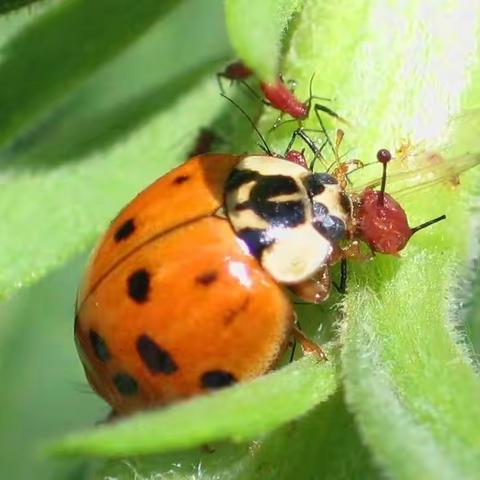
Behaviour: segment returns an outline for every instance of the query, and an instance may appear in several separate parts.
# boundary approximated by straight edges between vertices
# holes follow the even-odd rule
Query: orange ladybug
[[[345,236],[349,228],[350,202],[334,178],[327,174],[316,174],[288,160],[267,156],[209,155],[196,156],[163,176],[135,198],[113,222],[98,246],[78,294],[75,321],[76,344],[90,385],[120,414],[168,403],[259,376],[272,368],[294,333],[306,349],[323,353],[294,327],[295,314],[283,283],[291,284],[296,292],[313,301],[320,301],[328,295],[330,280],[325,267],[337,241]],[[322,198],[329,208],[316,201]]]

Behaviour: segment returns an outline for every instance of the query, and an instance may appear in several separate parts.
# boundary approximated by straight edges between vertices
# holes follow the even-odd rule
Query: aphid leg
[[[296,129],[293,133],[284,153],[285,158],[292,148],[293,144],[298,136],[302,140],[315,156],[321,157],[321,150],[316,146],[314,141],[307,135],[302,127]]]
[[[351,185],[351,181],[348,177],[348,175],[359,169],[363,168],[364,164],[361,160],[357,159],[353,159],[342,162],[332,171],[332,175],[336,178],[342,188],[345,189],[349,183]]]
[[[273,153],[270,148],[265,138],[261,133],[255,123],[245,110],[237,103],[232,99],[226,95],[222,94],[220,95],[227,100],[235,106],[244,116],[251,125],[254,130],[257,134],[264,148],[264,150],[268,155],[273,156]]]
[[[216,76],[219,89],[221,93],[222,94],[224,95],[225,94],[225,90],[223,86],[223,81],[221,80],[226,78],[225,74],[221,73],[217,73]]]
[[[270,132],[274,130],[284,123],[287,123],[282,121],[283,120],[284,112],[282,111],[276,119],[273,124],[269,131]],[[266,105],[270,105],[267,101],[263,101]],[[294,122],[297,119],[293,119]],[[289,121],[291,120],[287,120],[287,122]]]
[[[296,347],[297,343],[295,339],[293,339],[293,342],[291,351],[289,360],[289,364],[290,362],[291,364],[294,359],[295,354],[296,350]]]
[[[321,111],[325,113],[339,121],[344,124],[350,127],[351,125],[347,120],[342,117],[333,110],[326,106],[322,104],[314,104],[314,109],[316,112]],[[322,97],[312,97],[318,99],[325,100],[329,100]]]

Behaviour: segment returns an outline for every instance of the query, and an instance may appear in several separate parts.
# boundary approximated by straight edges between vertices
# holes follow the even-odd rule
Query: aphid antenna
[[[237,103],[232,99],[226,95],[222,93],[220,95],[224,98],[230,102],[241,112],[251,125],[257,134],[264,148],[264,151],[268,153],[268,155],[273,156],[273,153],[269,147],[264,137],[259,130],[251,118],[245,110]]]
[[[250,94],[255,100],[265,103],[265,100],[253,89],[251,85],[250,85],[244,80],[238,80],[238,83],[244,87]]]
[[[321,117],[319,111],[324,111],[322,112],[329,113],[324,109],[331,110],[324,106],[319,104],[315,104],[314,108],[315,114],[320,125],[321,130],[325,136],[330,147],[332,151],[336,158],[337,158],[337,153],[335,147],[332,142],[328,133]],[[334,115],[337,116],[337,114]]]
[[[419,231],[432,225],[438,222],[446,219],[446,215],[444,214],[440,216],[425,222],[413,228],[411,228],[411,233],[412,235]]]

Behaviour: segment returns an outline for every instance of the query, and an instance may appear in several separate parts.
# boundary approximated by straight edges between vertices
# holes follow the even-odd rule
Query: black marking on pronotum
[[[313,220],[312,224],[317,231],[330,240],[338,241],[345,238],[345,225],[344,221],[334,215],[330,215],[327,207],[319,202],[312,202],[313,214]]]
[[[210,389],[217,389],[225,387],[233,384],[237,381],[234,375],[229,372],[222,370],[212,370],[206,372],[202,374],[200,381],[203,388]]]
[[[89,339],[93,350],[96,356],[99,360],[103,362],[107,362],[110,358],[110,353],[105,341],[95,330],[91,329],[89,331]]]
[[[138,385],[135,379],[130,375],[124,372],[120,372],[115,375],[113,379],[115,386],[120,394],[124,396],[131,396],[136,394],[138,390]]]
[[[264,249],[274,243],[274,240],[268,236],[266,230],[261,229],[249,228],[245,228],[237,232],[238,237],[245,242],[251,254],[257,258],[260,258],[262,253]]]
[[[298,200],[299,201],[289,201],[275,202],[271,201],[261,202],[252,202],[254,211],[263,219],[269,223],[271,227],[293,228],[306,222],[304,205],[302,201]]]
[[[234,169],[228,178],[225,185],[225,190],[227,193],[237,189],[241,186],[250,182],[256,179],[259,175],[259,173],[255,171],[246,169]]]
[[[259,176],[258,180],[252,190],[251,196],[259,197],[266,200],[277,196],[297,193],[299,189],[295,181],[292,177],[283,175],[269,175],[267,176]]]
[[[138,303],[142,303],[147,302],[150,288],[150,275],[146,269],[139,269],[131,274],[127,279],[127,283],[128,293],[131,299]]]
[[[306,189],[307,193],[310,198],[320,194],[325,190],[325,185],[338,184],[337,180],[332,176],[328,174],[324,173],[314,173],[304,177],[303,182]]]
[[[249,201],[245,201],[235,205],[234,209],[238,212],[239,211],[243,211],[248,209],[251,208],[251,205]]]
[[[153,374],[163,373],[164,374],[173,374],[178,368],[172,357],[166,350],[161,348],[156,342],[147,335],[144,334],[138,337],[136,344],[136,348],[139,355],[148,370]]]
[[[256,214],[266,221],[273,227],[278,226],[286,228],[292,228],[305,222],[305,216],[304,205],[301,200],[285,200],[277,201],[273,198],[283,195],[290,195],[300,191],[294,179],[288,176],[280,175],[261,176],[251,190],[249,203]]]
[[[207,286],[213,283],[217,280],[218,276],[218,272],[214,270],[210,271],[208,271],[199,275],[195,278],[196,283],[206,286]]]
[[[190,179],[190,176],[186,175],[180,175],[174,178],[172,183],[178,185],[183,183]]]
[[[135,229],[135,225],[134,220],[133,218],[129,218],[117,229],[114,235],[114,238],[117,243],[128,238],[129,237],[134,233]]]

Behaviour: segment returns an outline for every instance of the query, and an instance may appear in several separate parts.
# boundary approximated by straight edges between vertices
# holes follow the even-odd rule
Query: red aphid
[[[395,254],[404,248],[413,233],[409,225],[406,214],[400,204],[387,193],[370,189],[366,189],[361,197],[358,213],[358,237],[370,246],[373,251],[381,253],[391,254]],[[383,202],[380,201],[383,196]]]
[[[273,107],[291,116],[296,119],[304,119],[308,116],[310,108],[309,103],[299,101],[295,96],[280,79],[272,83],[261,83],[260,87],[266,98]]]
[[[290,161],[307,169],[308,169],[308,166],[303,152],[295,150],[291,150],[285,155],[285,159]]]
[[[249,78],[253,73],[251,69],[247,67],[244,63],[240,61],[236,61],[228,65],[223,72],[218,75],[228,79],[233,80],[243,80]]]
[[[386,168],[392,157],[390,152],[384,148],[377,152],[377,160],[383,164],[383,171],[380,191],[369,188],[365,189],[358,201],[358,207],[356,216],[357,224],[355,236],[369,245],[373,252],[395,255],[404,248],[413,234],[422,229],[446,218],[445,214],[413,228],[409,226],[407,216],[403,208],[392,196],[385,192],[386,180]]]

